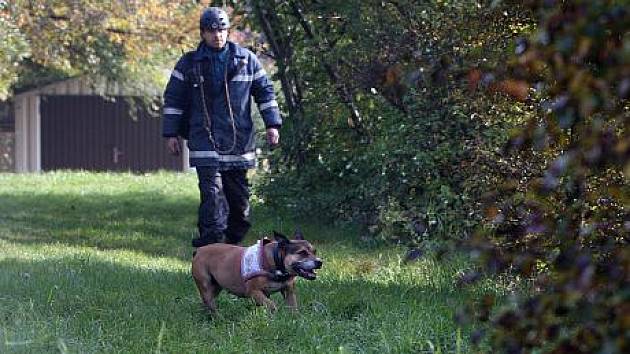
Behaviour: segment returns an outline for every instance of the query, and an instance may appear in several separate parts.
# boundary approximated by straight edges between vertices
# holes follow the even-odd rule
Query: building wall
[[[20,173],[29,172],[35,172],[41,170],[41,150],[40,127],[40,116],[39,112],[40,96],[33,94],[25,94],[16,96],[14,100],[15,118],[15,171]]]
[[[75,78],[55,83],[16,95],[14,99],[15,132],[14,139],[14,160],[13,165],[16,171],[21,173],[32,172],[38,172],[42,170],[42,118],[41,111],[42,97],[51,96],[74,96],[95,97],[134,96],[133,92],[116,83],[108,83],[102,80],[95,84],[90,83],[83,78]],[[188,152],[185,147],[182,155],[179,169],[188,170]],[[166,149],[162,143],[159,149]]]
[[[142,105],[132,103],[129,97],[119,96],[111,97],[106,100],[99,96],[71,95],[43,95],[40,100],[40,113],[41,169],[45,171],[61,169],[81,169],[93,171],[124,171],[143,172],[161,169],[182,170],[181,157],[172,156],[166,149],[161,133],[161,122],[159,118],[151,115]]]

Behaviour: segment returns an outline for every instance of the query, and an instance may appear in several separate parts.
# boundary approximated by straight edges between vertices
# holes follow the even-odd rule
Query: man
[[[196,168],[201,199],[198,216],[199,237],[191,241],[194,248],[217,242],[236,244],[242,241],[250,227],[249,216],[249,190],[245,170],[255,167],[255,155],[254,128],[250,112],[252,95],[257,104],[265,123],[268,144],[272,147],[279,143],[279,128],[282,123],[272,85],[255,54],[227,40],[230,23],[226,12],[216,7],[209,7],[200,16],[200,32],[202,39],[197,49],[182,56],[173,70],[164,94],[163,133],[169,150],[177,156],[180,152],[180,136],[188,139],[187,145],[190,151],[190,165]]]

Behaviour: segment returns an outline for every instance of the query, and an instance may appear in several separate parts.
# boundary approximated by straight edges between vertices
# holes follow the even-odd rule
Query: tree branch
[[[354,126],[360,129],[362,120],[358,108],[354,102],[352,94],[346,85],[342,84],[340,76],[334,66],[324,61],[323,64],[326,71],[343,103],[347,106],[351,114],[351,119]],[[303,28],[308,38],[316,43],[316,47],[321,47],[321,43],[317,39],[314,31],[310,24],[303,15],[303,11],[295,1],[290,2],[293,12],[293,14],[296,18]]]

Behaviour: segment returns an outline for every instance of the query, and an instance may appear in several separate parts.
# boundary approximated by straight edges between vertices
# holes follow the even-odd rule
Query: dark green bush
[[[630,42],[628,31],[630,16],[627,5],[621,1],[544,1],[531,3],[541,22],[533,35],[520,41],[521,49],[510,63],[510,73],[538,88],[543,113],[514,135],[507,146],[507,152],[524,151],[544,158],[544,172],[530,180],[507,179],[497,191],[487,195],[486,213],[493,224],[480,230],[470,244],[490,273],[509,272],[512,276],[535,280],[532,294],[519,294],[517,306],[499,311],[494,317],[482,316],[489,321],[492,346],[504,352],[515,353],[539,351],[559,353],[624,353],[630,351],[630,250],[628,246],[630,226],[627,208],[630,197],[628,183],[630,149],[628,92],[630,88],[629,54]],[[488,313],[491,306],[481,306],[479,314]]]
[[[518,6],[480,6],[474,1],[442,3],[348,1],[343,3],[285,2],[266,6],[283,20],[282,29],[292,34],[282,38],[280,29],[270,34],[293,49],[290,66],[294,72],[299,70],[302,114],[290,116],[283,130],[283,150],[272,164],[275,168],[270,177],[260,180],[268,201],[294,206],[299,213],[321,215],[330,219],[360,222],[367,236],[432,247],[449,239],[464,239],[481,220],[480,196],[502,176],[504,166],[496,162],[495,153],[508,139],[510,129],[524,120],[531,107],[508,100],[500,95],[476,95],[472,100],[465,74],[473,68],[490,66],[502,59],[517,33],[528,30],[527,14],[520,12]],[[288,81],[295,76],[280,70],[279,77]],[[301,27],[301,19],[310,20],[311,27]]]

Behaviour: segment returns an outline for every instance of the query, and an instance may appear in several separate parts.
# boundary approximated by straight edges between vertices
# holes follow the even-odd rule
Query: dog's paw
[[[266,303],[265,306],[268,312],[272,314],[277,312],[278,309],[276,304],[275,303],[270,301],[271,302]]]

